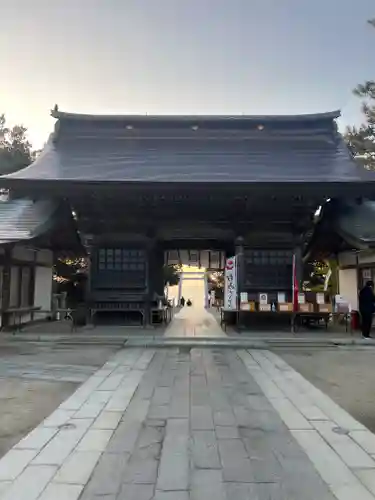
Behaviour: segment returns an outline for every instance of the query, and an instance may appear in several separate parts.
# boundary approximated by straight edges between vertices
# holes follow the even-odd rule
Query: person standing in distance
[[[370,333],[372,328],[373,314],[375,311],[375,302],[374,287],[374,283],[371,279],[371,281],[367,281],[365,285],[361,290],[359,294],[359,310],[361,318],[361,324],[362,336],[365,338],[369,338],[371,337]]]

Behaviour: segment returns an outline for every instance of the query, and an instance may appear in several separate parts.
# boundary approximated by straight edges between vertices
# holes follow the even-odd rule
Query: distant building
[[[35,201],[29,198],[18,198],[0,202],[0,327],[6,327],[21,323],[42,319],[49,315],[51,310],[52,288],[54,254],[58,252],[71,253],[81,248],[78,236],[68,207],[53,201],[43,200]]]
[[[306,257],[327,258],[336,259],[338,267],[338,276],[339,292],[351,305],[353,309],[358,309],[358,292],[368,280],[375,280],[375,202],[361,197],[353,200],[332,200],[324,205],[306,253]]]

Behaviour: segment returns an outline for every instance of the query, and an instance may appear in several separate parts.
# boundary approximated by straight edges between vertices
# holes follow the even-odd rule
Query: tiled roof
[[[375,173],[366,171],[354,162],[343,140],[336,130],[334,119],[338,116],[338,112],[315,115],[287,116],[216,116],[188,117],[132,116],[104,117],[56,112],[58,119],[55,131],[43,152],[31,166],[5,177],[8,180],[46,180],[118,182],[194,182],[225,183],[238,182],[245,183],[344,182],[355,183],[375,180]]]
[[[349,242],[363,244],[370,246],[375,246],[375,201],[368,200],[364,199],[359,202],[344,203],[340,203],[336,210],[336,218],[335,220],[337,231],[344,239],[348,239]]]
[[[23,198],[0,202],[0,244],[30,240],[40,235],[49,229],[55,212],[57,208],[57,204],[47,200],[35,201]]]
[[[375,202],[368,199],[349,199],[345,200],[335,200],[325,204],[318,220],[311,235],[305,240],[308,240],[305,250],[305,259],[321,259],[331,255],[347,250],[363,250],[375,247]]]

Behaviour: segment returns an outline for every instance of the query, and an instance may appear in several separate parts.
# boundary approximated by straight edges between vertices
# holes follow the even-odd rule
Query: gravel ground
[[[114,349],[100,346],[74,346],[64,347],[53,345],[12,343],[0,345],[0,457],[4,454],[25,435],[45,418],[85,380],[102,365],[110,356]]]
[[[373,432],[375,432],[375,400],[374,396],[375,382],[375,349],[371,348],[359,350],[349,348],[345,349],[306,350],[284,351],[276,351],[280,356],[295,369],[316,386],[324,392]]]

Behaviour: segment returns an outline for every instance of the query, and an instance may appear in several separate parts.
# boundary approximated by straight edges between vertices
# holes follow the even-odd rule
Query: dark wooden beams
[[[5,312],[9,309],[10,305],[11,281],[12,252],[12,245],[7,245],[4,250],[4,256],[2,278],[2,284],[1,282],[2,289],[1,293],[2,293],[1,301],[2,327],[7,326],[8,316]]]
[[[71,202],[77,217],[77,224],[81,231],[95,234],[103,239],[112,238],[111,234],[118,236],[118,241],[126,239],[124,234],[131,235],[131,239],[141,239],[151,231],[161,241],[192,239],[207,239],[231,242],[237,234],[243,234],[245,238],[260,240],[264,232],[268,233],[267,239],[276,243],[291,239],[287,236],[295,232],[304,233],[311,227],[313,216],[317,207],[317,200],[313,197],[305,197],[301,195],[278,193],[265,197],[260,193],[252,195],[248,193],[218,190],[213,187],[213,193],[199,191],[195,193],[191,191],[176,193],[164,192],[156,188],[153,193],[142,194],[127,190],[120,197],[114,193],[110,197],[99,193],[83,194],[78,198],[72,195]]]

